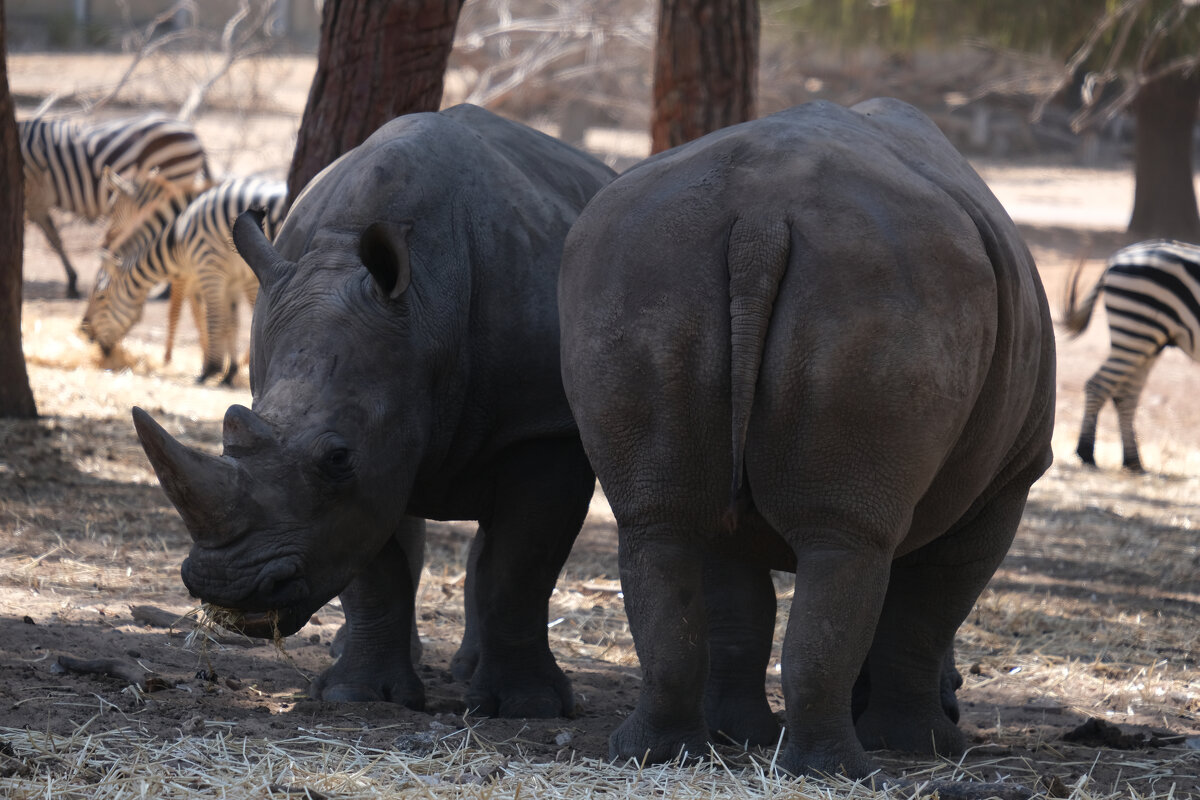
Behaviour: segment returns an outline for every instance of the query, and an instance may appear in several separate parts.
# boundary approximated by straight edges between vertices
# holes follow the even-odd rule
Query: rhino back
[[[779,436],[755,435],[756,414],[790,400],[766,397],[799,370],[813,378],[803,388],[811,408],[837,408],[838,392],[871,369],[901,369],[888,391],[864,401],[876,432],[889,437],[884,420],[912,418],[914,397],[952,395],[955,418],[942,424],[942,440],[912,445],[928,449],[911,489],[922,498],[915,513],[923,528],[943,530],[1007,473],[1047,463],[1053,391],[1053,343],[1048,311],[1032,260],[1015,228],[982,181],[925,117],[904,104],[888,101],[849,109],[818,102],[730,128],[642,162],[597,195],[569,236],[559,296],[564,323],[564,370],[577,418],[603,419],[600,429],[634,431],[645,397],[579,397],[571,392],[571,376],[591,370],[611,371],[611,384],[635,388],[650,363],[658,376],[668,361],[683,361],[670,375],[684,375],[697,396],[729,398],[735,351],[731,350],[731,242],[766,240],[782,224],[788,256],[778,276],[761,278],[769,325],[755,357],[763,358],[747,432],[751,444],[775,448]],[[710,453],[691,453],[690,461],[734,464],[729,435],[712,435]],[[858,448],[865,428],[848,424],[846,439]],[[736,415],[731,399],[722,399],[712,417]],[[568,326],[568,314],[583,319]]]
[[[296,199],[275,244],[289,261],[320,245],[321,233],[363,227],[378,219],[414,218],[431,228],[453,226],[460,204],[468,200],[476,217],[555,228],[568,216],[567,226],[595,193],[616,175],[600,161],[548,136],[473,105],[463,104],[442,111],[401,116],[382,126],[360,146],[344,154],[315,176]]]

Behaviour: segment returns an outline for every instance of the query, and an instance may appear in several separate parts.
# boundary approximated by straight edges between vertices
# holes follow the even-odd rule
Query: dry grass
[[[0,795],[13,798],[336,797],[710,797],[879,798],[1023,796],[1022,787],[1039,796],[1090,799],[1189,797],[1200,791],[1196,720],[1200,713],[1200,683],[1196,678],[1197,545],[1189,502],[1200,482],[1189,458],[1167,460],[1167,474],[1138,478],[1080,469],[1068,456],[1072,437],[1062,436],[1058,463],[1036,488],[1012,553],[961,632],[959,654],[975,747],[961,761],[924,763],[886,753],[874,780],[792,779],[772,772],[773,752],[719,747],[698,763],[652,766],[606,764],[597,748],[575,740],[584,722],[562,721],[553,729],[557,750],[545,747],[545,730],[440,714],[397,721],[346,723],[338,714],[284,727],[276,736],[245,732],[245,723],[185,712],[168,735],[147,717],[166,707],[131,691],[84,694],[47,688],[29,698],[29,728],[0,728]],[[163,532],[126,508],[84,503],[67,526],[53,508],[0,499],[0,585],[67,600],[57,619],[82,623],[97,603],[165,595],[182,608],[175,569],[187,543],[176,524]],[[130,437],[126,416],[129,399],[148,395],[176,409],[176,432],[215,450],[217,420],[238,392],[198,389],[147,370],[99,373],[82,361],[57,368],[35,359],[31,371],[46,418],[32,427],[50,433],[58,458],[70,458],[74,471],[126,483],[146,497],[157,490]],[[591,536],[573,556],[551,602],[551,645],[568,669],[627,669],[637,664],[614,572],[611,513],[599,495],[587,523]],[[418,601],[426,643],[455,642],[461,634],[462,567],[471,526],[443,525],[435,528]],[[1122,751],[1061,742],[1064,727],[1094,717],[1122,723],[1125,730],[1158,730],[1193,737],[1163,748]],[[227,672],[228,650],[200,635],[194,663],[204,670]],[[277,654],[302,686],[326,661],[293,656],[292,640]],[[68,733],[37,726],[35,719],[49,706],[67,709],[76,722]],[[296,690],[263,691],[282,713],[296,706]],[[791,576],[778,575],[781,629],[791,600]],[[337,605],[320,612],[327,628],[341,621]],[[36,331],[29,341],[36,355],[46,344]],[[603,696],[580,698],[585,706],[613,701]],[[778,679],[768,683],[778,705]],[[65,323],[46,320],[42,333]]]
[[[799,800],[878,800],[901,797],[1047,797],[1094,800],[1191,796],[1173,791],[1132,794],[1103,787],[1091,777],[1087,759],[1076,763],[1082,774],[1068,785],[1036,763],[1012,764],[997,760],[972,767],[946,762],[911,772],[902,781],[889,780],[878,774],[856,782],[841,777],[793,778],[773,770],[774,753],[725,756],[712,749],[703,759],[662,765],[618,764],[569,755],[558,761],[521,759],[519,736],[504,742],[489,741],[468,721],[457,726],[439,725],[420,732],[396,725],[392,747],[372,748],[348,741],[322,725],[285,739],[240,738],[230,726],[196,719],[175,742],[144,736],[131,727],[91,733],[86,722],[71,736],[55,736],[24,730],[0,728],[0,769],[8,799],[86,797],[95,800],[130,800],[134,798],[248,797],[373,798],[402,796],[496,798],[662,797],[689,800],[704,798],[795,798]],[[1195,769],[1195,758],[1184,754],[1167,763],[1129,757],[1121,763],[1128,772],[1189,773]],[[989,780],[980,767],[1003,768],[1002,780]]]

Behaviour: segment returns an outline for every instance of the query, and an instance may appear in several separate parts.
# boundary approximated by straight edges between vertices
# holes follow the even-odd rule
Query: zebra
[[[127,180],[106,169],[104,178],[115,191],[111,216],[112,226],[105,236],[101,250],[101,269],[96,280],[105,282],[106,291],[112,272],[120,268],[120,259],[113,253],[138,252],[153,245],[153,241],[182,214],[189,204],[213,185],[206,181],[200,185],[181,187],[162,178],[154,171],[141,179]],[[207,351],[207,330],[202,318],[203,313],[198,294],[194,290],[194,273],[188,272],[172,280],[167,317],[167,332],[163,364],[169,364],[172,358],[174,341],[183,302],[188,301],[199,336],[202,351]]]
[[[1074,338],[1086,329],[1099,294],[1104,291],[1111,341],[1109,357],[1085,384],[1085,409],[1076,453],[1085,464],[1095,466],[1094,445],[1098,414],[1110,397],[1117,411],[1123,450],[1123,468],[1136,473],[1144,472],[1138,453],[1133,423],[1138,401],[1151,369],[1163,349],[1171,344],[1181,348],[1194,360],[1200,360],[1200,246],[1169,240],[1151,240],[1130,245],[1111,255],[1097,284],[1077,305],[1077,291],[1083,260],[1074,269],[1069,280],[1062,325]]]
[[[18,121],[19,144],[23,163],[26,216],[40,228],[61,259],[67,278],[67,297],[78,298],[77,274],[66,253],[49,211],[52,207],[74,214],[88,221],[94,221],[110,214],[114,196],[102,178],[106,169],[124,178],[133,178],[156,170],[163,179],[185,186],[208,173],[205,151],[191,126],[160,114],[152,114],[140,117],[95,123],[37,118]]]
[[[237,370],[237,308],[239,293],[253,306],[257,293],[257,279],[232,246],[232,222],[241,212],[253,208],[265,209],[264,230],[272,239],[286,211],[286,183],[255,178],[237,178],[215,185],[187,203],[187,193],[173,193],[162,209],[146,217],[139,228],[123,238],[105,262],[94,287],[80,329],[107,354],[140,318],[149,291],[161,281],[174,281],[181,298],[198,294],[206,319],[200,328],[204,362],[198,383],[225,369],[222,382],[230,385]]]

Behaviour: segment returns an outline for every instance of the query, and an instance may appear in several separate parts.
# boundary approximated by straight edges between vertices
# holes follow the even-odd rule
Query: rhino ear
[[[253,271],[264,291],[272,286],[285,280],[295,271],[295,264],[284,259],[274,248],[264,232],[262,227],[266,214],[263,208],[251,208],[239,214],[234,222],[232,231],[234,244],[238,252]]]
[[[396,299],[408,288],[411,277],[409,249],[407,239],[412,227],[412,222],[379,221],[368,226],[360,239],[359,256],[383,295],[391,299]]]

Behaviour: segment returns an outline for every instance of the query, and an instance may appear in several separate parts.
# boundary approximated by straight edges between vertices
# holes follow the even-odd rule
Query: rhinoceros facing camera
[[[196,540],[181,573],[192,594],[231,611],[233,622],[258,635],[294,632],[326,601],[340,594],[349,629],[341,657],[309,687],[318,699],[391,701],[421,708],[425,693],[409,656],[415,588],[421,565],[425,518],[479,520],[467,596],[467,632],[454,664],[455,675],[471,678],[466,702],[482,714],[553,717],[572,711],[571,687],[550,653],[546,632],[547,600],[588,507],[595,484],[561,385],[556,288],[562,245],[570,226],[591,196],[614,176],[604,165],[555,140],[471,105],[397,118],[325,170],[298,196],[273,245],[248,215],[234,225],[235,243],[261,283],[251,331],[252,410],[234,405],[225,417],[222,456],[205,455],[177,443],[143,411],[134,411],[136,428],[157,475]]]

